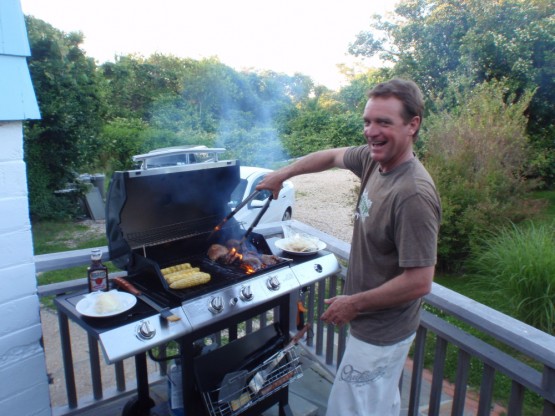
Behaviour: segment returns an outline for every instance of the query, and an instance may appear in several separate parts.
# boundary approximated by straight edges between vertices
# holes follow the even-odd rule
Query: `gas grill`
[[[123,314],[108,318],[89,318],[81,316],[75,311],[75,304],[82,298],[82,294],[69,295],[57,300],[58,307],[76,321],[99,340],[107,363],[112,363],[137,355],[174,340],[180,344],[183,369],[183,396],[187,407],[193,399],[194,350],[191,346],[193,342],[214,332],[234,326],[267,310],[279,308],[279,329],[289,337],[290,309],[295,299],[291,298],[302,288],[339,271],[339,266],[334,254],[323,251],[310,256],[285,256],[260,234],[251,231],[244,242],[248,249],[261,255],[271,256],[276,261],[253,270],[245,268],[243,264],[235,262],[228,263],[210,259],[206,254],[211,244],[225,244],[231,240],[242,240],[246,231],[232,218],[220,229],[221,220],[230,214],[229,202],[232,192],[239,182],[239,163],[233,159],[215,162],[155,169],[115,172],[112,178],[106,206],[107,232],[111,260],[118,267],[127,271],[126,279],[162,308],[168,308],[180,320],[168,323],[157,311],[140,300],[132,309]],[[161,269],[187,262],[212,276],[208,283],[185,289],[171,289],[162,274]],[[280,393],[254,406],[253,413],[278,400],[282,404],[288,400]]]

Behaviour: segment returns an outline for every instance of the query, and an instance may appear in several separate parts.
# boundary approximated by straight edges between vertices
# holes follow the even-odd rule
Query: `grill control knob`
[[[223,300],[221,296],[214,296],[216,297],[212,298],[209,304],[208,309],[214,314],[216,314],[222,312],[223,308]]]
[[[277,277],[276,276],[272,276],[268,278],[266,283],[269,290],[275,291],[279,289],[280,287],[280,283]]]
[[[250,286],[247,285],[242,287],[240,293],[240,298],[244,301],[249,301],[253,299],[253,295]]]
[[[144,321],[138,326],[137,331],[137,336],[139,339],[146,340],[152,339],[155,335],[156,333],[156,329],[151,326],[149,322],[150,321]]]

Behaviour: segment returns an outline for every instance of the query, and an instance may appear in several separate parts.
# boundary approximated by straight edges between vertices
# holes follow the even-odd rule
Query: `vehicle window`
[[[218,160],[215,153],[195,153],[194,155],[192,154],[190,155],[195,157],[195,160],[190,162],[193,163],[210,162]]]
[[[232,206],[232,208],[236,206],[241,202],[242,202],[245,191],[247,185],[247,181],[243,179],[241,179],[241,180],[234,190],[231,195],[231,200],[230,202]]]
[[[171,155],[169,156],[163,156],[151,158],[146,160],[147,167],[151,168],[158,167],[163,167],[187,164],[186,155]]]
[[[268,190],[264,190],[258,194],[255,198],[255,200],[261,201],[265,200],[270,197],[271,192]],[[257,185],[264,179],[265,175],[263,175],[256,179],[253,183],[253,185],[250,192],[254,192]]]

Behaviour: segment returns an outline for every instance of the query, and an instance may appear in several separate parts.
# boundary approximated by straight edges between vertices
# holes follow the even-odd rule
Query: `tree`
[[[32,56],[29,62],[29,67],[41,113],[42,119],[25,122],[24,149],[28,172],[30,210],[33,218],[46,218],[66,215],[71,209],[66,200],[56,197],[54,191],[65,188],[69,182],[73,182],[78,171],[93,166],[98,146],[96,139],[101,127],[101,117],[103,113],[103,105],[98,90],[98,82],[94,60],[86,57],[79,46],[83,40],[83,35],[79,32],[66,34],[38,19],[26,16],[26,21]]]
[[[405,0],[398,4],[394,16],[389,20],[377,15],[371,22],[370,30],[359,34],[350,48],[351,54],[370,57],[378,54],[381,58],[394,64],[392,71],[393,75],[409,77],[419,84],[429,100],[428,109],[433,110],[432,104],[436,96],[451,100],[451,107],[457,106],[456,98],[459,91],[470,90],[482,82],[496,80],[505,82],[508,94],[514,93],[515,99],[519,99],[525,92],[534,89],[535,93],[528,109],[528,133],[532,134],[533,144],[537,151],[531,162],[531,166],[536,166],[538,174],[555,184],[555,123],[552,115],[555,111],[555,10],[551,0],[534,0],[530,1],[512,0],[499,1],[489,0]]]

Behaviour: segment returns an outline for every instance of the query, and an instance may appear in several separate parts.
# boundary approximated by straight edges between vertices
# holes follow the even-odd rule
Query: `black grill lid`
[[[110,257],[116,266],[125,269],[130,259],[132,250],[142,247],[146,247],[209,232],[230,212],[229,202],[233,191],[240,181],[239,164],[235,159],[218,162],[179,166],[161,169],[124,171],[114,172],[110,184],[106,205],[106,227]]]

